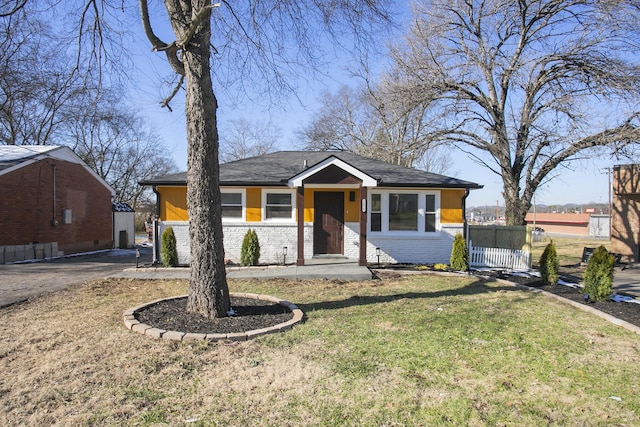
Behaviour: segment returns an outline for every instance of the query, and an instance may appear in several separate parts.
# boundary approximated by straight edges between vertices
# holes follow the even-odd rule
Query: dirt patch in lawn
[[[293,313],[281,304],[250,298],[231,297],[231,305],[235,314],[227,317],[210,319],[198,314],[187,312],[187,297],[164,300],[143,309],[137,313],[137,319],[141,322],[160,329],[192,333],[213,334],[223,334],[244,332],[266,328],[283,323],[293,318]]]

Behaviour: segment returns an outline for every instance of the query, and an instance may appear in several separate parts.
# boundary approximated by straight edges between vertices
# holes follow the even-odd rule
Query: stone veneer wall
[[[287,264],[295,263],[297,256],[297,226],[293,224],[257,223],[249,225],[245,223],[237,224],[228,224],[223,224],[225,258],[236,264],[240,262],[242,242],[247,231],[251,229],[256,231],[261,248],[259,262],[263,264],[280,264],[284,262],[283,247],[287,247],[287,252],[286,260]],[[184,265],[190,264],[190,252],[188,222],[166,221],[159,223],[159,237],[168,226],[173,227],[176,238],[179,264]],[[305,223],[304,229],[305,239],[305,258],[311,258],[313,249],[312,243],[313,229],[312,223]]]
[[[51,242],[49,243],[37,243],[25,245],[14,245],[0,246],[0,264],[11,263],[29,260],[37,260],[57,257],[63,255],[63,253],[58,251],[58,242]]]

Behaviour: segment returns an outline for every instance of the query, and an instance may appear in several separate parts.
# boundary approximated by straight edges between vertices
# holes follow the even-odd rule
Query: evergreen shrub
[[[260,246],[257,234],[253,229],[249,229],[245,235],[243,241],[241,251],[241,257],[240,262],[242,266],[250,266],[257,265],[259,260],[260,254]]]
[[[609,254],[604,246],[599,246],[593,253],[589,261],[583,278],[584,286],[584,293],[588,295],[589,301],[596,302],[608,299],[612,293],[614,265],[615,260],[613,255]]]
[[[559,277],[559,263],[555,245],[552,240],[545,248],[540,258],[539,265],[542,280],[544,284],[553,285],[557,284]]]
[[[453,242],[452,251],[450,259],[450,268],[455,271],[467,271],[469,264],[469,256],[467,247],[465,239],[461,233],[457,233]]]
[[[178,265],[178,257],[176,243],[176,239],[175,234],[172,227],[168,226],[163,232],[161,238],[161,260],[164,267],[174,267]]]

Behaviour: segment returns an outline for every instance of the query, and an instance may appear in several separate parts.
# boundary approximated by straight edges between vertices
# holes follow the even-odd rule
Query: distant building
[[[580,236],[602,238],[609,238],[609,216],[600,214],[586,213],[528,213],[525,219],[527,225],[538,227],[551,234],[562,234],[574,236]]]
[[[640,262],[640,164],[633,164],[629,165],[616,165],[613,169],[612,224],[611,248],[612,252],[622,254],[628,261]]]
[[[135,211],[127,203],[117,202],[112,204],[113,218],[113,235],[114,247],[123,249],[128,248],[133,248],[135,245]]]

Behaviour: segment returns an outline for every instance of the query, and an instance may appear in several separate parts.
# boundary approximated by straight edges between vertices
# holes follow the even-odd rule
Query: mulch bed
[[[582,289],[578,289],[562,285],[558,285],[552,286],[543,284],[539,278],[523,277],[497,273],[492,276],[516,283],[525,285],[543,290],[573,301],[586,305],[634,325],[640,327],[640,304],[634,303],[607,301],[595,302],[587,302],[583,296]],[[582,279],[585,268],[584,266],[565,266],[560,268],[560,277],[567,282],[572,283],[579,283]],[[488,275],[484,271],[478,274],[484,276]]]
[[[141,322],[160,329],[192,333],[221,334],[245,332],[270,327],[290,320],[294,316],[286,307],[272,302],[248,298],[241,298],[231,297],[231,304],[235,315],[222,318],[210,319],[197,314],[187,313],[186,309],[187,297],[165,300],[148,307],[137,313],[137,319]]]

